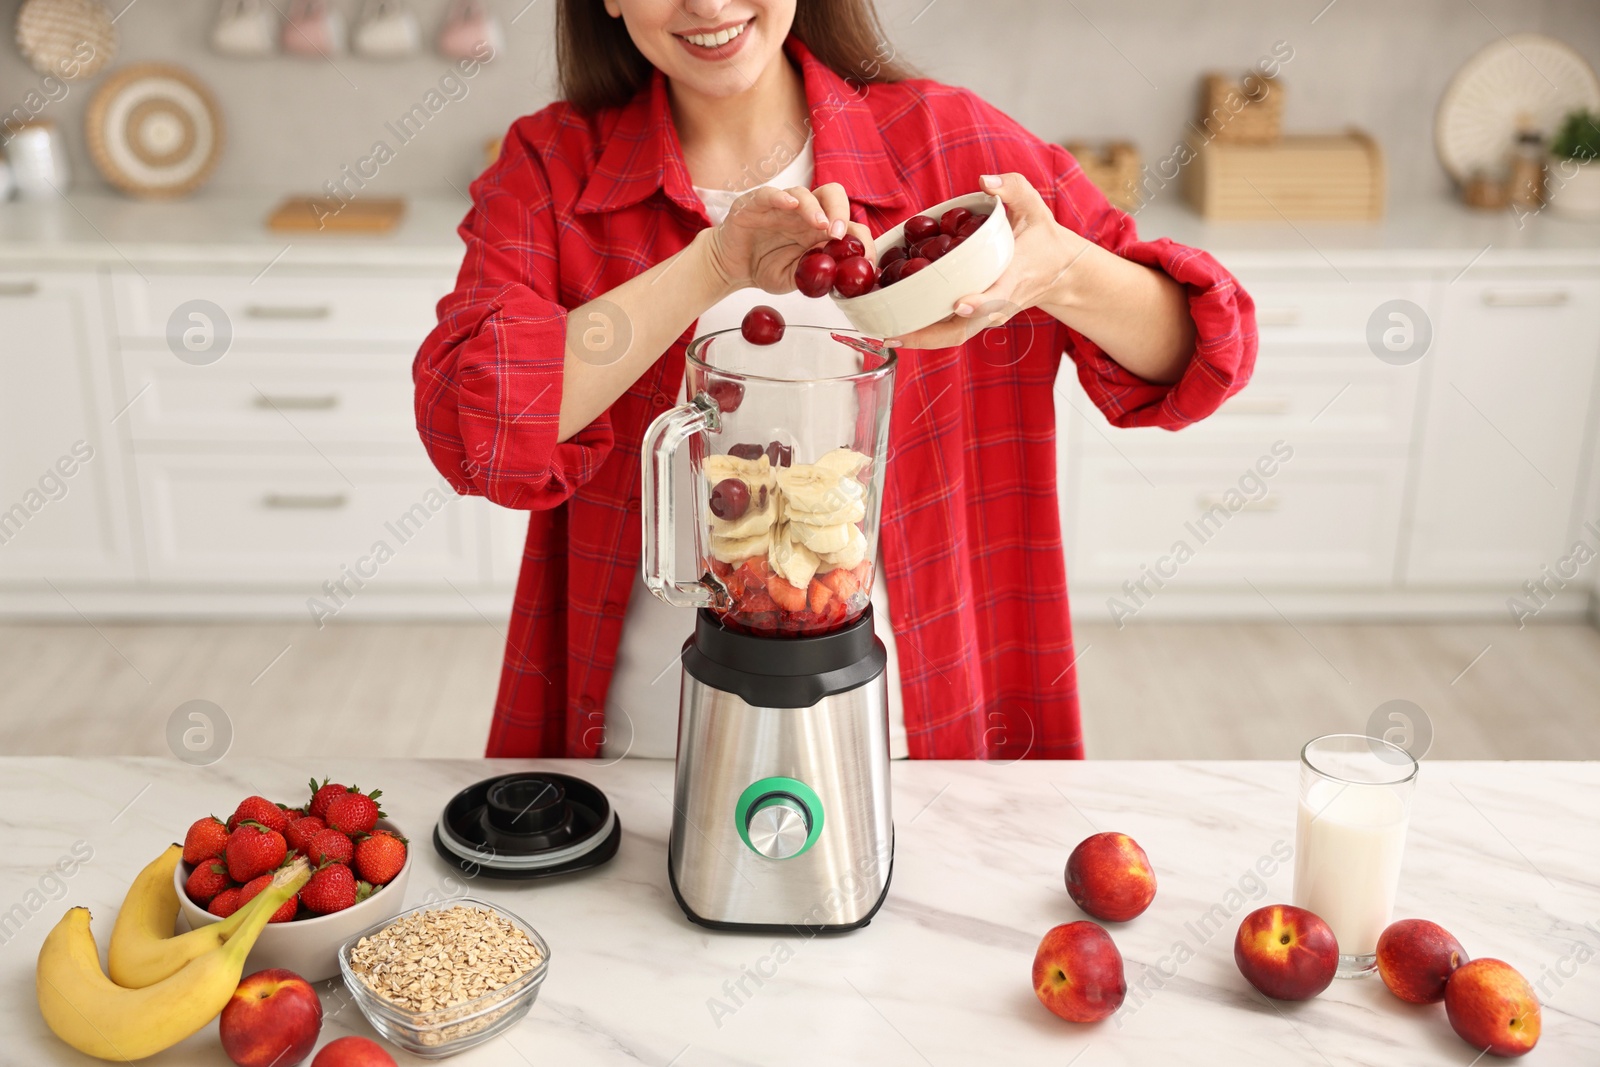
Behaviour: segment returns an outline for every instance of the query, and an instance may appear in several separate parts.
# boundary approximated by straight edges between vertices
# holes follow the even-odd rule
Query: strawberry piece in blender
[[[796,612],[804,610],[807,604],[807,594],[805,590],[797,588],[782,578],[775,578],[767,583],[767,592],[775,604],[785,612]]]
[[[820,614],[828,602],[833,596],[833,590],[814,577],[809,585],[807,592],[807,605],[812,613]]]
[[[841,600],[849,600],[859,589],[859,583],[853,571],[843,568],[836,569],[818,576],[818,580],[829,590],[837,595]]]

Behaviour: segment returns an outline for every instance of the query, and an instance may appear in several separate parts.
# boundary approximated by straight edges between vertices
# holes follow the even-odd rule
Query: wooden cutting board
[[[401,198],[376,198],[341,201],[323,197],[289,196],[279,203],[268,216],[266,224],[269,231],[284,233],[332,233],[385,234],[394,230],[404,216],[407,202]]]

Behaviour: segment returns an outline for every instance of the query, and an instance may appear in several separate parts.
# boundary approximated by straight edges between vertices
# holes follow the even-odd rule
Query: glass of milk
[[[1338,977],[1361,977],[1375,972],[1377,939],[1392,919],[1418,763],[1405,749],[1384,740],[1357,734],[1334,734],[1313,739],[1302,749],[1296,844],[1293,903],[1320,916],[1331,928],[1340,949]]]

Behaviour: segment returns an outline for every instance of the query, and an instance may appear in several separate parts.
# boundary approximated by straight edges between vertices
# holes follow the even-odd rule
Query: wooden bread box
[[[1384,215],[1386,175],[1382,149],[1369,135],[1352,129],[1342,134],[1288,135],[1273,143],[1244,143],[1213,140],[1206,142],[1191,134],[1190,147],[1196,154],[1186,167],[1185,191],[1188,201],[1204,218],[1221,221],[1375,221]]]

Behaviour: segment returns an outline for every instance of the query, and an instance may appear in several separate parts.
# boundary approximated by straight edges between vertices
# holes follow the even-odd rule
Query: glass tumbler
[[[1330,926],[1339,946],[1338,977],[1362,977],[1375,971],[1377,940],[1390,921],[1398,886],[1418,762],[1402,747],[1380,739],[1357,734],[1333,734],[1311,740],[1301,752],[1293,902],[1321,917]]]

